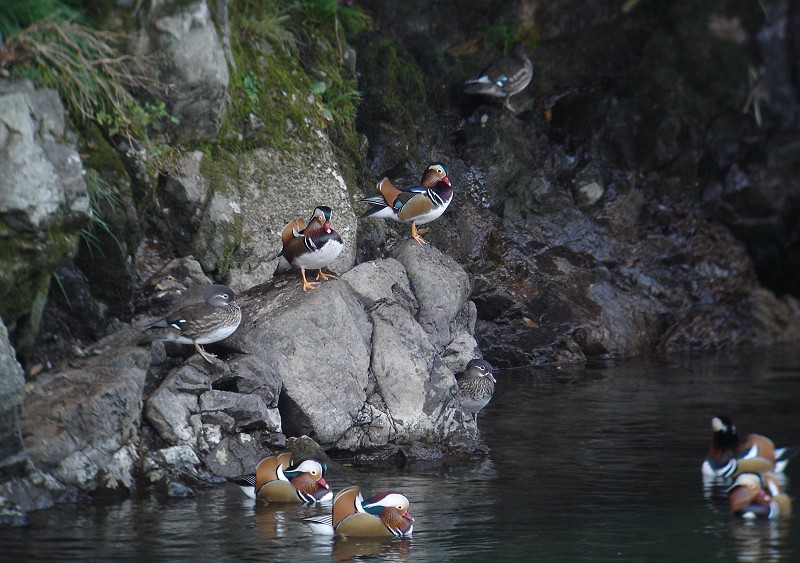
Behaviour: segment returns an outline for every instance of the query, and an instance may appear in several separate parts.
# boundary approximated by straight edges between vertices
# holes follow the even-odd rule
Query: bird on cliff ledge
[[[411,223],[412,238],[421,245],[428,244],[417,231],[416,226],[428,223],[433,221],[442,215],[449,205],[453,197],[453,188],[447,174],[447,170],[443,164],[432,164],[426,170],[421,179],[420,185],[397,189],[388,178],[384,178],[376,185],[379,193],[359,200],[371,206],[369,210],[363,214],[361,218],[386,218],[405,223]]]
[[[203,345],[221,341],[235,332],[239,325],[242,317],[240,307],[234,300],[234,293],[229,287],[222,285],[210,285],[203,289],[201,302],[189,305],[172,312],[165,317],[148,325],[145,329],[165,328],[171,330],[166,339],[183,344],[193,344],[198,353],[207,361],[211,363],[216,356],[204,350]]]
[[[319,283],[307,281],[305,273],[306,269],[318,269],[316,280],[326,281],[337,276],[324,273],[321,269],[332,263],[342,251],[343,245],[341,237],[332,227],[330,223],[332,212],[331,207],[317,206],[314,210],[307,226],[301,219],[296,219],[287,224],[282,231],[281,236],[283,245],[275,272],[276,274],[287,270],[292,266],[300,269],[303,282],[302,288],[304,292],[315,288]]]
[[[456,373],[456,377],[462,409],[466,412],[472,414],[473,421],[477,422],[477,413],[488,404],[493,395],[496,381],[492,373],[492,366],[488,361],[481,359],[473,359],[467,365],[464,372]]]
[[[521,43],[515,43],[512,47],[510,55],[495,61],[479,73],[478,77],[466,81],[465,92],[471,94],[481,94],[499,98],[505,98],[504,107],[513,111],[509,101],[510,97],[524,90],[532,80],[534,73],[533,65],[526,53]]]

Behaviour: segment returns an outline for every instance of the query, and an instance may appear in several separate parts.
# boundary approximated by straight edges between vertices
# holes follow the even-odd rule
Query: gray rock
[[[145,475],[150,482],[167,481],[171,478],[187,476],[199,480],[199,474],[197,468],[201,463],[193,448],[187,445],[179,445],[160,449],[155,451],[148,452],[145,456],[142,464]]]
[[[303,293],[299,288],[299,281],[292,274],[270,292],[265,285],[243,293],[237,299],[246,315],[239,330],[230,339],[231,345],[261,358],[269,371],[283,383],[279,404],[283,431],[292,435],[310,434],[322,444],[333,444],[352,424],[366,397],[371,329],[364,310],[346,284],[336,280],[326,282],[313,292]]]
[[[39,334],[42,313],[52,274],[76,254],[80,229],[89,222],[90,215],[88,194],[80,158],[74,145],[66,138],[64,110],[57,93],[49,90],[36,90],[30,82],[9,82],[0,79],[0,166],[0,220],[3,251],[0,255],[0,311],[21,356],[28,357]]]
[[[4,323],[0,317],[0,476],[8,477],[14,475],[13,467],[19,465],[21,460],[26,458],[22,442],[19,433],[19,422],[21,410],[25,394],[25,380],[23,372],[15,356],[15,352],[8,339],[8,334]]]
[[[269,409],[260,396],[250,395],[225,391],[212,390],[203,394],[200,398],[200,404],[201,416],[210,413],[223,412],[235,421],[235,432],[257,429],[266,429],[276,432],[280,432],[280,419],[276,420],[270,416]]]
[[[150,54],[158,52],[164,79],[170,81],[169,113],[180,121],[172,128],[176,138],[184,142],[203,140],[212,141],[216,138],[224,118],[228,96],[229,75],[224,51],[207,3],[203,0],[184,2],[169,0],[151,0],[137,5],[136,17],[139,28],[133,51],[139,54]]]
[[[151,395],[146,402],[145,417],[165,442],[171,445],[197,445],[197,439],[200,432],[200,414],[199,396],[211,389],[209,377],[192,365],[184,365],[172,371],[162,383]]]
[[[465,271],[456,263],[454,259],[431,246],[421,246],[409,238],[392,251],[393,257],[403,264],[407,272],[411,285],[419,303],[418,323],[424,328],[436,349],[439,353],[451,342],[455,327],[454,321],[470,295],[470,281]]]
[[[103,488],[133,487],[135,464],[138,458],[138,430],[142,404],[141,400],[149,355],[146,350],[136,347],[119,347],[112,337],[97,344],[101,354],[85,360],[80,368],[40,374],[33,383],[31,391],[27,394],[21,425],[28,451],[37,467],[51,474],[62,483],[88,491]]]
[[[89,201],[80,158],[75,147],[65,142],[65,123],[63,106],[57,93],[51,90],[37,90],[27,81],[15,83],[0,81],[0,150],[5,156],[0,162],[0,217],[9,216],[5,220],[18,230],[37,229],[45,222],[65,221],[65,214],[71,220],[88,220]]]
[[[236,297],[246,314],[240,329],[230,339],[230,345],[262,360],[265,367],[282,385],[278,403],[283,431],[289,437],[308,435],[324,447],[352,450],[381,448],[390,443],[408,445],[420,440],[439,448],[451,446],[451,437],[461,433],[457,447],[474,447],[478,439],[474,429],[468,429],[459,414],[454,377],[426,329],[415,318],[419,296],[415,296],[400,261],[390,259],[360,264],[336,280],[326,282],[313,292],[303,293],[294,276],[250,289]],[[459,357],[475,353],[474,341],[467,331],[474,323],[474,309],[465,304],[466,273],[435,250],[414,260],[415,267],[437,269],[443,279],[463,279],[457,290],[446,290],[448,304],[436,304],[433,295],[426,295],[427,306],[440,312],[428,315],[429,327],[442,325],[459,336],[457,340],[438,338],[453,349],[450,354]]]

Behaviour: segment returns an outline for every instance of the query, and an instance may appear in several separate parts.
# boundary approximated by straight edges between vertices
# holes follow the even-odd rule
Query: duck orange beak
[[[329,487],[327,483],[323,477],[319,477],[321,478],[316,482],[325,489],[329,489]]]

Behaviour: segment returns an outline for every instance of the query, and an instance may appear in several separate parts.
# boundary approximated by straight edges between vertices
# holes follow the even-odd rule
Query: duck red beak
[[[410,512],[406,512],[402,517],[412,522],[414,521],[414,519],[411,515]]]
[[[443,182],[449,186],[452,187],[449,179],[446,175],[442,180],[442,182]]]
[[[325,222],[323,226],[323,228],[326,233],[329,233],[333,230],[328,222]]]
[[[325,489],[329,489],[330,488],[327,483],[323,477],[319,477],[321,478],[316,482]]]

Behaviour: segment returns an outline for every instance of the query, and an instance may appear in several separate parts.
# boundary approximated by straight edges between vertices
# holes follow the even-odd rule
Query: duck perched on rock
[[[771,472],[760,473],[740,473],[729,490],[729,506],[733,512],[746,518],[757,518],[761,517],[771,519],[790,515],[792,511],[792,503],[790,497],[782,491],[775,474]]]
[[[331,499],[333,494],[324,478],[326,471],[326,465],[322,461],[311,458],[305,459],[296,465],[291,467],[291,453],[281,453],[264,459],[257,465],[255,475],[242,477],[235,480],[248,497],[255,498],[271,502],[312,503],[323,502]]]
[[[344,489],[337,494],[333,502],[332,515],[312,517],[303,520],[315,534],[363,537],[404,537],[411,536],[413,529],[413,519],[409,511],[409,501],[403,494],[392,491],[384,492],[364,500],[358,486],[352,486]]]
[[[300,219],[296,219],[288,223],[282,231],[281,236],[283,246],[279,255],[279,261],[275,270],[276,274],[287,270],[291,267],[300,268],[303,284],[303,291],[316,288],[318,282],[310,282],[306,279],[305,270],[310,269],[319,270],[315,279],[325,281],[336,276],[324,273],[322,269],[332,263],[342,253],[343,245],[341,237],[332,227],[330,223],[332,212],[331,207],[319,206],[314,209],[307,225]]]
[[[462,409],[466,412],[472,414],[473,420],[477,421],[477,413],[488,404],[493,395],[496,381],[492,373],[492,366],[488,361],[481,359],[472,359],[467,365],[464,372],[459,372],[456,377]]]
[[[499,98],[505,98],[504,107],[513,111],[509,103],[510,97],[524,90],[532,80],[534,73],[533,65],[521,43],[515,43],[511,48],[510,56],[501,58],[493,62],[479,73],[477,77],[466,81],[465,93],[481,94]]]
[[[791,457],[797,454],[797,448],[793,447],[776,448],[771,439],[759,434],[749,434],[743,443],[740,438],[736,426],[728,416],[717,416],[712,419],[712,437],[707,456],[701,467],[702,473],[709,477],[730,477],[742,472],[757,472],[772,471],[779,474],[784,471]]]
[[[165,328],[170,330],[167,339],[184,344],[193,344],[198,353],[208,362],[212,362],[216,356],[204,350],[203,345],[221,341],[235,332],[239,325],[242,317],[240,307],[234,300],[234,293],[229,287],[222,285],[211,285],[204,288],[202,292],[202,301],[183,307],[148,325],[145,329]]]
[[[420,185],[397,189],[388,178],[384,178],[376,185],[379,193],[359,200],[370,205],[370,209],[362,215],[362,218],[386,218],[405,223],[411,223],[412,238],[422,245],[428,243],[418,234],[416,226],[429,223],[441,216],[447,208],[452,200],[453,194],[453,188],[447,174],[447,170],[443,164],[432,164],[426,170],[422,177]]]

